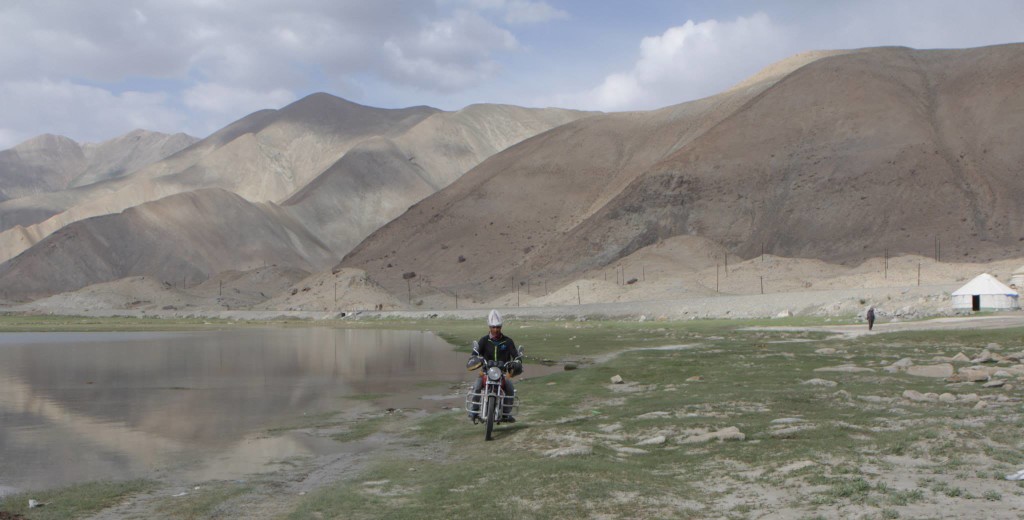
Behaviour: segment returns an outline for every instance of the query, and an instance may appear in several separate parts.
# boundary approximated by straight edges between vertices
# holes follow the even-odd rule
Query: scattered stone
[[[671,417],[672,415],[671,413],[662,411],[651,412],[647,413],[637,416],[637,419],[642,420],[651,419],[655,419]]]
[[[970,361],[977,364],[989,362],[994,360],[993,355],[987,350],[983,350],[979,356]]]
[[[805,422],[803,418],[790,417],[785,418],[781,418],[777,419],[771,421],[771,424],[792,424]]]
[[[819,386],[829,387],[833,387],[837,386],[838,382],[818,378],[814,378],[803,382],[800,384]]]
[[[956,400],[956,396],[950,393],[944,393],[940,395],[939,396],[939,401],[948,403],[957,401]]]
[[[983,409],[987,407],[988,406],[986,402],[984,401],[979,400],[975,405],[973,408],[976,409]]]
[[[38,501],[34,499],[29,499],[28,502],[28,507],[31,509],[43,506],[47,504]]]
[[[1024,470],[1022,470],[1010,475],[1006,475],[1006,480],[1017,481],[1019,481],[1024,480]]]
[[[1002,378],[1008,378],[1012,377],[1010,373],[1004,370],[1000,370],[991,375],[993,376],[991,377]]]
[[[914,365],[912,358],[905,357],[891,364],[890,367],[902,368],[906,368]]]
[[[699,375],[695,375],[697,376],[691,376],[684,381],[689,382],[703,382],[704,378]]]
[[[891,401],[891,399],[879,396],[866,395],[864,396],[858,396],[859,399],[866,402],[877,403],[886,403]]]
[[[588,445],[579,444],[576,445],[548,450],[543,453],[546,457],[553,458],[569,456],[586,455],[590,455],[594,452],[592,446]]]
[[[625,382],[624,381],[620,375],[616,375],[611,378],[611,383],[616,384],[622,384]]]
[[[725,441],[732,440],[745,440],[745,435],[736,427],[727,427],[715,432],[693,435],[679,440],[680,443],[687,444],[707,442],[713,440]]]
[[[847,364],[834,367],[823,367],[814,369],[815,372],[842,372],[846,373],[869,372],[874,372],[874,369],[863,367],[857,367],[856,365]]]
[[[960,352],[957,355],[952,358],[952,361],[959,362],[970,362],[970,360],[964,353]]]
[[[974,382],[987,381],[990,379],[990,375],[987,370],[980,368],[963,368],[959,371],[962,379],[969,382]]]
[[[919,392],[914,390],[905,390],[902,395],[903,398],[913,401],[918,402],[925,402],[930,400]]]
[[[781,318],[792,317],[793,315],[791,311],[787,309],[778,313],[775,318]]]
[[[986,347],[987,350],[995,350],[997,351],[1001,349],[1001,346],[997,343],[991,342],[993,343],[988,343]]]
[[[935,365],[929,365],[911,366],[906,369],[906,373],[909,375],[922,377],[945,378],[951,377],[954,373],[954,368],[952,364],[946,363]]]
[[[983,384],[982,387],[985,388],[996,388],[1001,387],[1005,385],[1005,380],[999,379],[994,379]]]
[[[959,401],[971,403],[979,401],[981,397],[974,393],[968,394],[961,394],[957,397]]]
[[[662,435],[657,435],[659,436],[652,437],[641,441],[636,444],[640,446],[657,445],[661,445],[666,443],[666,437]]]
[[[605,433],[612,433],[621,430],[623,427],[621,423],[615,423],[611,424],[600,425],[598,428],[601,431]]]
[[[788,464],[777,469],[775,471],[780,474],[786,474],[808,467],[815,466],[817,463],[807,460],[798,461]]]
[[[795,426],[775,430],[770,433],[771,436],[777,438],[789,438],[802,431],[815,429],[816,425],[807,424]]]
[[[816,350],[815,349],[815,353],[825,355],[833,354],[837,353],[835,348],[820,348]]]

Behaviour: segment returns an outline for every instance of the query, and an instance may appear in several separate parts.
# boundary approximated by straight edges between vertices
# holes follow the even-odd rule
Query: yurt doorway
[[[972,311],[980,311],[981,306],[980,305],[980,300],[981,296],[979,295],[972,295]]]

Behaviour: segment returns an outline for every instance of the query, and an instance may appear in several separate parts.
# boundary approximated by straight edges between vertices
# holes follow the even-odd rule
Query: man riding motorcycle
[[[515,395],[511,377],[522,373],[522,355],[511,338],[502,334],[503,319],[496,310],[491,310],[488,317],[489,333],[479,340],[473,351],[474,358],[479,358],[483,363],[490,362],[496,362],[509,376],[504,378],[504,395],[509,396],[503,404],[503,422],[514,423],[516,419],[511,415],[512,407],[512,396]],[[475,423],[479,418],[479,397],[475,397],[469,416]],[[487,377],[482,375],[475,382],[472,392],[476,395],[480,393]]]

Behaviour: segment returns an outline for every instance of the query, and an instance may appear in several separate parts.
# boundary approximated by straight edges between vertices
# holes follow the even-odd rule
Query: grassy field
[[[412,425],[391,426],[408,443],[433,446],[433,457],[383,460],[360,479],[330,485],[305,499],[289,518],[456,518],[485,513],[496,518],[757,518],[774,511],[781,518],[942,518],[983,508],[991,518],[1015,518],[1020,515],[1024,486],[1001,478],[1024,467],[1020,432],[1024,426],[1019,390],[994,389],[884,372],[880,368],[906,356],[927,365],[934,356],[975,355],[992,342],[1017,352],[1024,349],[1024,330],[890,334],[846,340],[827,339],[823,334],[741,331],[752,322],[627,323],[607,322],[523,323],[507,331],[535,357],[580,360],[582,369],[519,382],[523,405],[518,424],[500,427],[495,442],[484,442],[481,428],[471,426],[460,412],[436,415]],[[992,406],[975,410],[975,401],[916,403],[900,398],[907,389],[922,392],[976,394]],[[456,344],[465,345],[479,329],[448,329],[443,334]],[[589,362],[611,352],[667,345],[686,346],[678,350],[632,350],[595,365]],[[743,440],[702,440],[732,427],[743,433]],[[853,373],[813,371],[845,363],[873,370]],[[803,384],[812,379],[825,379],[836,386]],[[626,384],[610,384],[613,375],[621,375]]]
[[[891,333],[842,339],[815,332],[746,331],[749,326],[823,324],[821,320],[791,319],[766,322],[705,320],[681,322],[529,321],[509,324],[506,332],[526,348],[531,360],[575,361],[581,368],[518,381],[522,404],[517,424],[497,426],[494,442],[484,442],[482,426],[472,426],[460,410],[423,416],[398,414],[368,417],[338,433],[338,424],[324,417],[322,434],[344,444],[382,435],[392,445],[356,476],[347,475],[300,497],[274,496],[274,486],[218,487],[175,502],[153,502],[152,517],[241,518],[231,503],[285,502],[266,518],[460,518],[482,515],[499,518],[955,518],[982,513],[987,519],[1024,517],[1024,484],[1002,479],[1024,467],[1024,412],[1020,377],[1011,377],[1001,389],[882,371],[883,367],[905,357],[920,365],[931,364],[933,356],[976,355],[993,343],[1003,353],[1024,351],[1024,329]],[[477,322],[367,320],[350,326],[434,330],[463,351],[484,329]],[[954,402],[917,402],[902,398],[904,390],[954,394]],[[13,499],[0,503],[0,509],[42,519],[41,513],[16,508]],[[842,364],[871,370],[854,372],[815,371]],[[51,499],[57,503],[70,490],[55,490]],[[316,436],[318,424],[305,425]],[[617,374],[624,384],[609,382]]]

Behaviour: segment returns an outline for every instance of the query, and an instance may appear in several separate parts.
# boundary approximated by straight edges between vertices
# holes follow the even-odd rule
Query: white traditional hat
[[[500,314],[495,310],[491,310],[489,314],[487,322],[489,327],[498,327],[502,326],[502,318]]]

